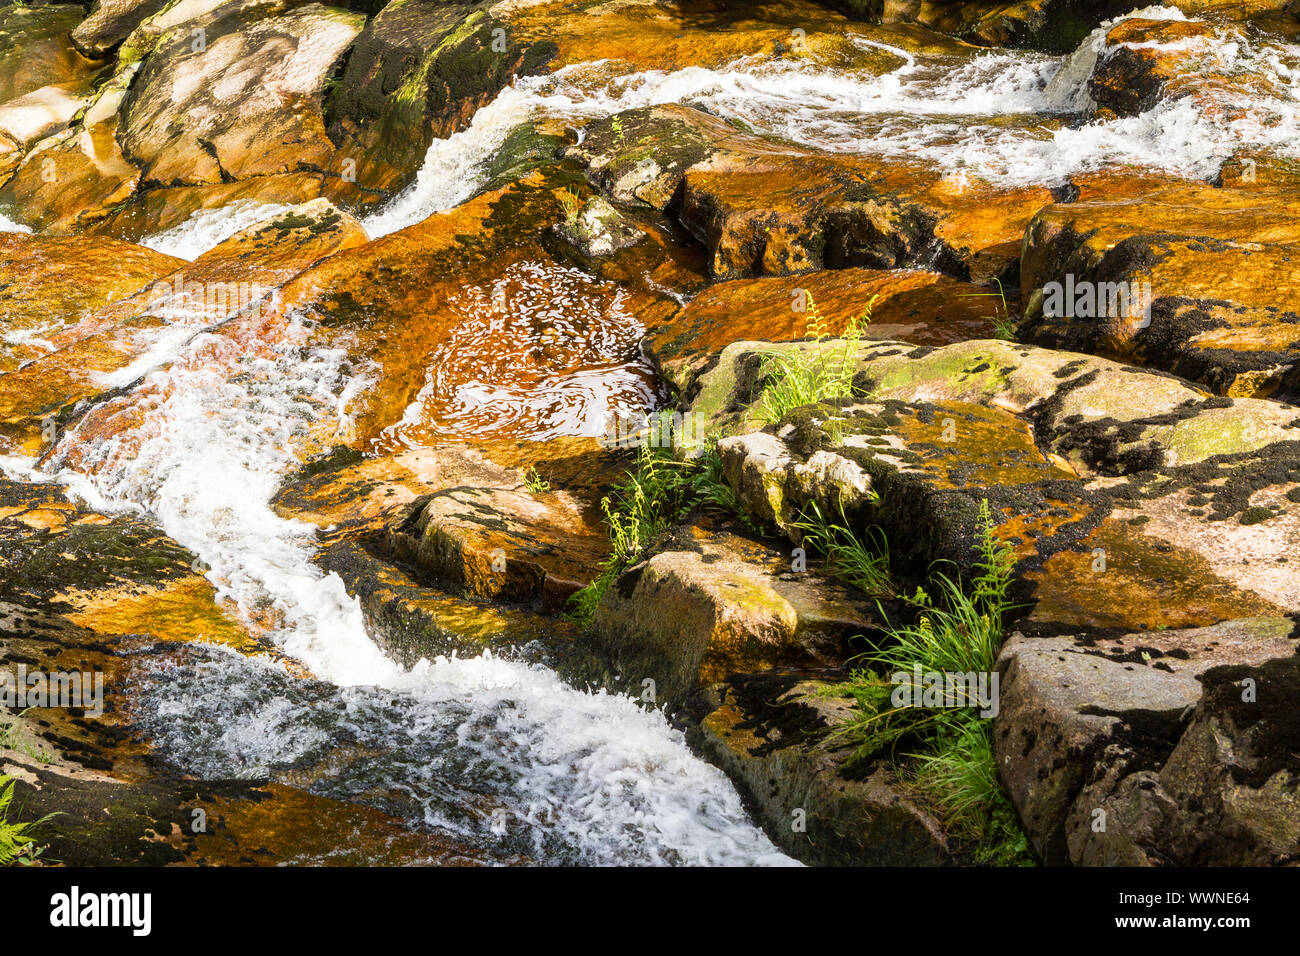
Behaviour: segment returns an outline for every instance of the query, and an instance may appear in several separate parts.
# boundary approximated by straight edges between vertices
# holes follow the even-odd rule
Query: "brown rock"
[[[837,667],[848,654],[848,639],[874,626],[863,596],[812,571],[791,572],[790,556],[738,535],[687,527],[659,544],[659,552],[626,570],[605,593],[595,613],[591,636],[598,651],[608,657],[615,672],[638,694],[645,680],[653,682],[655,701],[676,708],[695,687],[718,682],[733,674],[773,667]]]

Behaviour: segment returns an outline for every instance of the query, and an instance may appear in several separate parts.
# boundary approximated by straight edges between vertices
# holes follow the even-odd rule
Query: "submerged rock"
[[[145,248],[116,240],[85,237],[40,237],[14,233],[0,234],[0,325],[5,337],[0,342],[0,374],[7,373],[55,348],[50,339],[62,330],[99,311],[113,301],[129,297],[153,280],[176,270],[184,261]]]
[[[562,199],[578,188],[571,174],[548,165],[509,185],[478,196],[455,209],[321,262],[283,290],[280,315],[299,308],[318,323],[315,338],[361,351],[378,366],[374,385],[358,398],[355,439],[375,451],[454,440],[537,440],[603,431],[614,408],[642,408],[658,387],[639,350],[643,331],[678,311],[675,290],[699,288],[703,281],[689,252],[665,232],[641,225],[643,239],[592,264],[551,228],[566,219]],[[489,382],[493,400],[484,400]]]
[[[0,377],[0,435],[30,452],[48,446],[82,400],[106,395],[132,383],[165,360],[191,336],[236,315],[243,315],[256,330],[270,313],[280,287],[313,263],[334,252],[367,242],[361,225],[323,200],[316,200],[242,231],[196,259],[157,278],[134,293],[87,314],[53,337],[54,350]],[[120,403],[100,406],[82,428],[88,441],[124,410]],[[84,243],[92,252],[109,239],[68,239],[69,248]]]
[[[51,4],[41,5],[9,4],[0,10],[0,105],[43,88],[86,83],[101,66],[82,57],[72,46],[68,34],[84,16],[84,7],[71,4]]]

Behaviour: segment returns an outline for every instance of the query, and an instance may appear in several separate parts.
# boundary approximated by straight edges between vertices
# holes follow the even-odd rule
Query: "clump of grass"
[[[971,293],[961,294],[961,297],[984,297],[997,298],[998,302],[995,306],[992,318],[994,329],[993,334],[996,339],[1007,341],[1016,341],[1017,323],[1015,319],[1010,313],[1002,283],[999,279],[993,278],[997,288],[997,292]]]
[[[31,865],[37,861],[45,849],[37,845],[35,831],[52,816],[48,815],[38,820],[25,823],[11,822],[9,818],[10,807],[14,794],[15,781],[6,775],[0,773],[0,866],[19,865]]]
[[[894,750],[906,740],[916,749],[896,756],[911,760],[911,769],[903,775],[955,832],[973,841],[979,862],[1004,864],[1030,862],[1026,841],[995,772],[990,721],[979,716],[975,707],[938,708],[896,707],[892,701],[894,673],[991,673],[1004,638],[1005,615],[1012,609],[1008,597],[1014,558],[1008,546],[996,538],[988,501],[980,509],[979,555],[967,589],[956,579],[938,573],[933,580],[934,596],[921,587],[907,600],[917,614],[914,623],[891,627],[878,649],[856,659],[863,665],[832,692],[852,697],[858,713],[836,732],[854,747],[854,761]]]
[[[762,358],[761,372],[766,384],[760,402],[759,417],[768,424],[779,422],[790,410],[827,399],[851,396],[862,329],[871,322],[871,312],[876,296],[872,297],[859,315],[846,322],[838,345],[831,345],[827,322],[812,296],[807,293],[806,333],[812,340],[811,347],[794,347],[782,352],[765,353]]]
[[[848,528],[848,522],[841,509],[840,523],[832,523],[824,517],[819,506],[812,501],[807,512],[794,526],[803,534],[803,541],[826,558],[828,572],[873,597],[886,598],[896,595],[891,577],[888,544],[883,531],[876,526],[868,530],[869,541],[864,542]]]
[[[538,472],[535,466],[530,466],[523,474],[526,489],[531,494],[544,494],[550,492],[552,486]]]
[[[641,559],[652,542],[697,507],[740,514],[740,509],[733,491],[722,478],[721,460],[714,442],[709,442],[701,454],[694,458],[676,459],[668,448],[640,447],[634,469],[628,471],[628,478],[600,502],[611,540],[611,553],[592,582],[571,597],[568,616],[581,626],[588,626],[604,593],[623,570]]]
[[[567,188],[559,191],[556,195],[565,216],[565,223],[571,230],[577,227],[583,203],[579,193],[575,188]]]

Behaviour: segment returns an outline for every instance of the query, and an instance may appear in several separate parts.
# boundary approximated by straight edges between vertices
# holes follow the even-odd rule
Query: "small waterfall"
[[[279,665],[195,646],[191,664],[158,664],[138,692],[139,718],[161,754],[186,770],[220,777],[273,775],[337,748],[358,745],[370,755],[313,783],[313,793],[372,802],[481,846],[492,857],[521,852],[540,862],[754,864],[790,864],[748,819],[734,788],[721,772],[695,757],[663,717],[622,696],[575,690],[544,667],[492,657],[424,661],[408,673],[384,656],[366,634],[360,609],[338,579],[313,565],[314,528],[278,517],[269,504],[309,427],[325,419],[347,428],[346,399],[357,391],[357,373],[343,350],[312,347],[303,324],[291,319],[269,329],[254,346],[209,331],[192,338],[169,368],[152,374],[137,386],[145,413],[117,429],[79,428],[62,440],[44,470],[102,509],[141,511],[154,515],[169,535],[200,555],[217,590],[250,618],[272,622],[275,641],[321,680],[290,678]],[[386,781],[383,800],[369,792],[374,775]]]
[[[257,223],[281,214],[291,208],[287,205],[249,200],[240,200],[220,207],[199,210],[177,225],[142,240],[142,244],[159,252],[192,261],[200,255],[241,231]]]

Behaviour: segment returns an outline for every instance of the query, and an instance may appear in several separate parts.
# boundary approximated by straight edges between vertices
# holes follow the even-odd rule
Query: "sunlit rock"
[[[1089,634],[1033,639],[1013,635],[1000,658],[1002,704],[993,732],[1000,774],[1040,857],[1048,864],[1104,865],[1197,864],[1277,860],[1296,831],[1291,799],[1281,792],[1289,776],[1266,749],[1287,740],[1286,725],[1273,723],[1294,701],[1294,687],[1273,678],[1282,658],[1294,658],[1296,643],[1292,621],[1286,618],[1248,618],[1197,629],[1157,631],[1098,637]],[[1254,743],[1259,761],[1253,782],[1235,780],[1231,765],[1240,766],[1226,737],[1244,731],[1239,754],[1244,759]],[[1259,693],[1271,698],[1254,706],[1241,704],[1245,675],[1257,675]],[[1236,712],[1240,730],[1223,727],[1206,749],[1210,726],[1224,722],[1223,703]],[[1206,696],[1203,683],[1216,689]]]
[[[1015,269],[1021,233],[1034,213],[1052,200],[1044,188],[1000,189],[974,179],[958,181],[922,164],[890,162],[860,156],[821,152],[753,132],[691,107],[674,104],[631,110],[588,125],[580,142],[564,151],[588,168],[589,176],[615,198],[672,212],[709,250],[714,277],[731,278],[854,266],[881,268],[924,266],[983,281],[1010,275]]]
[[[1295,265],[1298,247],[1293,193],[1287,189],[1262,185],[1218,189],[1193,185],[1168,187],[1120,202],[1103,199],[1050,206],[1035,216],[1026,233],[1020,282],[1026,317],[1021,336],[1040,344],[1100,354],[1148,365],[1192,379],[1221,394],[1293,399],[1300,384],[1297,332],[1300,318],[1292,307],[1298,275]]]
[[[319,199],[239,233],[194,261],[160,276],[131,295],[109,303],[63,328],[51,340],[56,349],[0,377],[0,431],[18,446],[33,450],[49,443],[71,409],[81,400],[122,388],[172,358],[175,350],[193,335],[239,313],[249,323],[243,334],[256,337],[270,316],[279,287],[327,254],[367,242],[364,230],[351,218]],[[122,407],[111,403],[94,411],[103,425],[85,424],[85,438],[94,439],[97,427],[110,427]],[[93,249],[104,240],[68,240],[90,242]]]
[[[0,375],[55,348],[51,339],[63,329],[76,324],[114,301],[128,297],[156,278],[174,271],[183,262],[149,249],[114,240],[83,237],[51,238],[4,232],[0,237],[0,326],[4,340],[0,347]]]
[[[875,626],[862,595],[813,571],[792,572],[790,556],[762,543],[727,532],[716,532],[688,526],[672,533],[655,545],[656,553],[628,568],[607,590],[595,614],[592,640],[628,693],[637,696],[644,684],[654,688],[653,702],[676,709],[695,688],[722,681],[730,675],[777,667],[836,667],[849,653],[850,639]]]
[[[123,106],[119,137],[124,153],[141,167],[144,182],[151,185],[212,184],[235,178],[331,167],[335,148],[325,133],[320,96],[334,65],[363,27],[364,16],[315,4],[263,18],[255,8],[226,13],[223,9],[186,25],[203,30],[203,49],[195,51],[191,29],[181,28],[162,34],[135,78]]]

